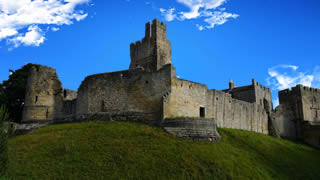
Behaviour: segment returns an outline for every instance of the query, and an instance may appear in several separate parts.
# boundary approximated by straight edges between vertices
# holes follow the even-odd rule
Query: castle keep
[[[84,119],[98,119],[117,120],[140,121],[161,126],[168,131],[182,137],[191,137],[195,139],[201,139],[218,140],[219,136],[215,129],[216,125],[219,127],[241,129],[267,134],[278,132],[286,136],[292,136],[293,132],[286,133],[286,125],[297,129],[303,127],[298,123],[292,123],[290,117],[305,119],[310,116],[295,115],[295,109],[299,101],[290,102],[291,98],[286,95],[280,98],[280,103],[291,104],[282,106],[276,113],[273,112],[271,90],[263,86],[253,79],[250,85],[238,87],[230,80],[229,89],[221,90],[209,89],[206,85],[182,79],[177,77],[175,68],[171,61],[171,44],[166,35],[166,25],[155,19],[152,24],[147,23],[145,29],[145,36],[142,40],[131,44],[130,49],[131,62],[128,70],[91,75],[85,78],[76,92],[62,88],[61,84],[54,69],[44,66],[32,69],[29,76],[23,118],[23,122],[79,120]],[[319,119],[320,111],[312,111],[311,116]],[[301,97],[301,94],[293,93],[296,97]],[[315,102],[310,97],[307,102]],[[288,114],[284,115],[280,111],[284,111]],[[302,107],[301,112],[306,111]]]

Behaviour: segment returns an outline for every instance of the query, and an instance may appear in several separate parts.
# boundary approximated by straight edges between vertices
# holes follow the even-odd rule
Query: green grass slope
[[[256,133],[241,130],[219,129],[223,141],[217,143],[201,142],[194,142],[178,138],[166,133],[161,129],[137,123],[109,122],[92,122],[88,123],[66,124],[45,127],[22,136],[14,137],[9,140],[9,169],[8,176],[17,179],[123,179],[131,178],[138,179],[262,179],[320,179],[320,151],[310,147]]]

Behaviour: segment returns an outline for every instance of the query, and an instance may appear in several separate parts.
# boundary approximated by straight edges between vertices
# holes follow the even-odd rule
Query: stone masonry
[[[280,136],[289,139],[298,140],[302,140],[309,144],[320,147],[320,89],[318,89],[307,87],[301,85],[297,85],[297,86],[290,89],[286,89],[279,92],[279,101],[280,105],[275,109],[274,117],[280,132]]]
[[[63,89],[60,81],[57,75],[56,70],[49,67],[39,65],[41,66],[31,68],[28,78],[26,90],[25,101],[23,113],[23,117],[22,122],[38,121],[42,121],[46,120],[48,121],[52,121],[56,119],[64,118],[69,115],[73,113],[72,107],[74,104],[68,102],[73,100],[77,97],[77,93],[71,90]]]
[[[145,27],[145,37],[140,41],[130,44],[130,50],[131,62],[128,70],[90,75],[83,80],[77,92],[63,89],[55,70],[42,65],[38,69],[34,68],[30,71],[27,88],[25,105],[23,115],[23,122],[46,121],[60,122],[65,120],[70,121],[99,119],[103,120],[140,121],[160,126],[169,132],[181,137],[185,137],[196,140],[219,140],[221,136],[216,132],[216,127],[241,129],[268,134],[275,132],[281,132],[284,137],[299,137],[312,139],[316,131],[312,125],[318,122],[320,116],[318,95],[305,95],[306,93],[293,93],[296,100],[292,100],[283,91],[280,95],[280,106],[275,113],[273,112],[271,90],[263,86],[253,79],[250,85],[238,87],[230,80],[228,89],[223,90],[209,89],[206,85],[182,79],[177,77],[175,68],[171,61],[171,43],[167,38],[166,25],[155,18],[151,24],[147,23]],[[297,123],[296,118],[311,123]],[[299,132],[302,127],[313,130]],[[297,108],[301,113],[297,116]],[[301,92],[307,92],[302,88]],[[305,106],[300,107],[301,103]],[[311,140],[315,142],[319,140]]]

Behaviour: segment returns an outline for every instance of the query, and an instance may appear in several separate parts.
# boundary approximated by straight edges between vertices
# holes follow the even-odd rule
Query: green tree
[[[8,166],[8,135],[5,129],[8,128],[5,126],[5,122],[8,122],[9,118],[9,115],[5,106],[6,105],[1,105],[0,108],[0,177],[5,174],[6,171]]]
[[[11,76],[10,74],[9,79],[0,84],[0,104],[4,104],[7,106],[9,114],[9,118],[15,122],[19,123],[20,121],[21,123],[23,106],[24,105],[25,99],[26,88],[28,76],[30,69],[34,66],[38,67],[39,65],[29,63],[25,65],[21,68],[15,71],[10,70]]]

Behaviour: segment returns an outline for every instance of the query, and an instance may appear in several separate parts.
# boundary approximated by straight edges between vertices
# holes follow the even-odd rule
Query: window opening
[[[205,117],[205,108],[204,107],[200,107],[200,117]]]
[[[38,101],[38,96],[36,96],[35,99],[35,105]]]
[[[104,112],[105,110],[104,111],[105,107],[105,103],[103,99],[101,102],[101,112]]]
[[[49,113],[48,109],[47,108],[46,115],[46,119],[48,119]]]

